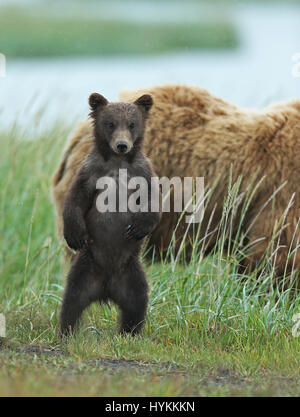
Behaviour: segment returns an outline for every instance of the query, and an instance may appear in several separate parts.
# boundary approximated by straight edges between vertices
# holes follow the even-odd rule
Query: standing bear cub
[[[145,320],[148,298],[148,284],[139,257],[144,238],[150,233],[159,221],[159,211],[150,211],[150,196],[153,173],[150,163],[143,153],[142,148],[146,119],[153,103],[151,95],[146,94],[137,99],[134,103],[109,103],[102,95],[95,93],[89,97],[93,127],[94,146],[92,151],[86,158],[74,180],[66,197],[63,212],[64,237],[69,247],[76,251],[68,276],[62,306],[60,320],[60,334],[67,334],[73,331],[84,309],[94,301],[113,301],[119,307],[121,314],[120,332],[134,334],[140,331]],[[115,185],[114,191],[118,203],[124,204],[119,193],[122,183],[120,172],[126,172],[126,179],[143,178],[146,185],[148,206],[141,210],[128,210],[120,209],[120,205],[116,204],[116,210],[99,210],[98,200],[102,193],[107,193],[109,183],[101,189],[98,180],[109,178]],[[126,195],[126,204],[133,193],[129,189]],[[111,195],[106,194],[106,201]]]

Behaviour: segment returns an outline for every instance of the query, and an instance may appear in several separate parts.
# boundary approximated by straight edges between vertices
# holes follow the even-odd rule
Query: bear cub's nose
[[[117,149],[119,153],[126,153],[126,152],[128,149],[128,144],[126,142],[122,141],[121,141],[117,143]]]

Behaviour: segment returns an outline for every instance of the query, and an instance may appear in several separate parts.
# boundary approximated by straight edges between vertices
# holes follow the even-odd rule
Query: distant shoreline
[[[199,21],[191,22],[143,22],[101,18],[96,16],[82,17],[75,14],[57,16],[40,7],[35,9],[31,6],[27,8],[0,6],[0,52],[10,58],[15,57],[21,58],[36,57],[104,56],[119,55],[145,55],[188,50],[230,49],[238,46],[238,35],[233,23],[220,16],[214,17],[206,20],[200,17]]]

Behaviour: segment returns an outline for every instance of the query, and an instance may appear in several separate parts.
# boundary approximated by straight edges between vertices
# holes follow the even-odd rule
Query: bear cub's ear
[[[99,106],[105,106],[108,104],[108,100],[100,94],[96,93],[92,93],[89,97],[89,104],[92,110],[96,110]]]
[[[153,104],[153,100],[150,94],[145,94],[143,95],[137,99],[134,103],[135,104],[142,107],[145,111],[147,114],[151,108]]]

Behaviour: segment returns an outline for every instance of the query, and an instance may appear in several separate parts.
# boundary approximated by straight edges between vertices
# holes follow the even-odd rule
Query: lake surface
[[[296,5],[243,5],[235,8],[231,12],[241,37],[241,46],[235,50],[203,52],[187,51],[179,53],[155,56],[87,58],[83,57],[71,59],[16,60],[7,62],[6,77],[0,79],[0,128],[9,126],[14,122],[40,129],[50,125],[59,118],[68,121],[86,118],[88,113],[87,98],[91,92],[100,92],[111,100],[116,100],[119,92],[122,88],[133,88],[170,83],[177,83],[200,86],[225,99],[244,107],[261,107],[274,101],[300,97],[300,77],[292,77],[292,56],[300,50],[300,7]]]

